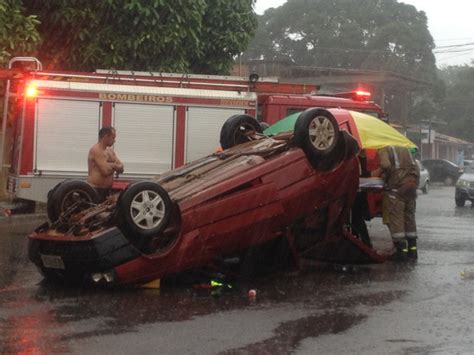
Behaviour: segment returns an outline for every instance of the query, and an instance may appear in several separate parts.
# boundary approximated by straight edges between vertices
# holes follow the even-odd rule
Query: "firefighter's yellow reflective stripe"
[[[390,146],[390,150],[391,149],[395,164],[395,168],[398,169],[400,168],[400,163],[399,158],[394,146]]]
[[[402,252],[407,253],[408,253],[409,250],[408,243],[406,240],[404,240],[400,242],[403,243],[403,247]]]
[[[418,250],[417,249],[417,247],[415,246],[413,246],[409,248],[409,250],[414,251]]]

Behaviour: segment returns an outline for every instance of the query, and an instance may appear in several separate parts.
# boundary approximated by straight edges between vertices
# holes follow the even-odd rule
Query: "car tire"
[[[253,132],[262,134],[263,130],[262,127],[258,121],[254,118],[248,115],[244,115],[235,115],[228,118],[224,124],[221,129],[220,136],[220,142],[221,146],[224,150],[232,147],[250,141],[246,133]]]
[[[99,202],[99,196],[94,188],[84,181],[80,180],[67,180],[60,183],[48,192],[47,209],[48,218],[53,223],[57,221],[63,212],[70,208],[75,203],[79,202],[77,211],[83,210]]]
[[[454,182],[454,179],[453,178],[448,176],[448,177],[445,178],[444,183],[447,186],[452,186]]]
[[[455,202],[457,207],[464,207],[465,205],[466,200],[463,198],[455,198]]]
[[[345,153],[344,160],[348,160],[353,158],[358,154],[360,150],[359,145],[356,139],[348,132],[344,130],[344,131],[341,132],[345,143]]]
[[[303,150],[311,164],[318,170],[329,170],[336,164],[345,158],[346,148],[344,143],[344,150],[336,148],[343,143],[339,143],[340,133],[338,123],[332,114],[327,110],[319,108],[310,108],[300,114],[295,124],[294,137],[295,144]],[[344,152],[344,154],[337,154],[340,153]]]
[[[429,181],[427,180],[421,190],[422,190],[423,194],[428,194],[429,190]]]
[[[139,249],[143,251],[148,248],[152,239],[166,228],[171,218],[172,203],[167,191],[158,184],[150,181],[141,181],[133,184],[126,189],[121,195],[118,202],[119,224],[126,230],[124,234],[129,237],[131,242]]]
[[[333,154],[319,161],[316,166],[318,170],[327,171],[333,170],[335,168],[343,161],[348,160],[355,157],[359,151],[359,147],[357,142],[353,136],[343,129],[340,133],[340,137],[338,140],[338,142]]]

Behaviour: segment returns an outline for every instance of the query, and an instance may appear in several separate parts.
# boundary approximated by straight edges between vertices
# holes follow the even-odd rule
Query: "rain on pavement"
[[[253,280],[236,282],[233,289],[214,298],[207,290],[196,290],[190,285],[177,285],[154,289],[123,289],[105,290],[55,286],[44,282],[27,256],[26,235],[44,220],[43,216],[20,216],[0,221],[0,353],[178,353],[220,353],[224,354],[247,353],[345,354],[418,353],[471,353],[474,348],[473,318],[474,279],[461,278],[462,270],[474,270],[474,209],[468,204],[463,208],[454,207],[454,187],[434,186],[427,195],[420,195],[418,202],[419,262],[411,265],[392,263],[365,265],[323,265],[307,267],[302,271],[280,272]],[[387,228],[377,219],[369,222],[374,245],[381,248],[389,245]],[[248,299],[248,289],[257,289],[256,299]]]

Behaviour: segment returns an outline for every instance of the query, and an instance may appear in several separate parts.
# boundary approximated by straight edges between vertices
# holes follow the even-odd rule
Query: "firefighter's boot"
[[[408,244],[406,239],[402,239],[404,240],[400,240],[394,241],[394,245],[396,249],[394,254],[392,255],[391,260],[396,261],[401,261],[399,262],[407,261],[408,251]]]
[[[410,237],[412,238],[407,238],[408,250],[407,256],[409,260],[416,260],[418,259],[417,246],[417,238],[415,237]]]

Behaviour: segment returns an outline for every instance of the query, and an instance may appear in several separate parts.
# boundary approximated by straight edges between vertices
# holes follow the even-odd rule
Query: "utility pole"
[[[432,123],[432,118],[431,114],[429,119],[428,134],[428,140],[429,154],[429,158],[431,158],[433,157],[432,154],[431,135]]]

